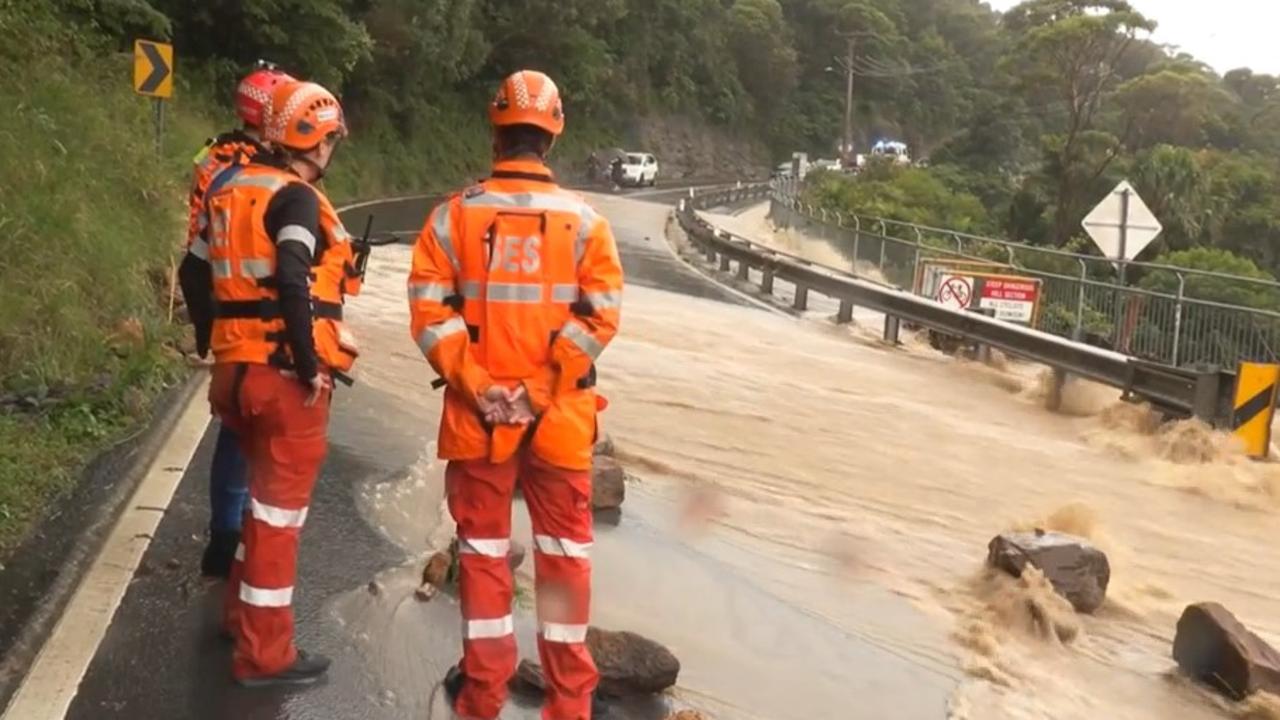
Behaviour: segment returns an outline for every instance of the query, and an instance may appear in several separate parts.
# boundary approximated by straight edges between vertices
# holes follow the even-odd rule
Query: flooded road
[[[795,334],[759,322],[750,334],[728,331],[716,337],[717,356],[702,378],[679,378],[684,403],[695,407],[717,400],[712,379],[727,379],[743,413],[706,413],[704,437],[667,436],[640,452],[656,458],[683,453],[699,477],[718,484],[732,500],[721,522],[758,542],[791,548],[815,567],[892,589],[951,628],[950,650],[968,677],[950,703],[955,718],[1173,718],[1278,717],[1275,703],[1264,697],[1247,706],[1226,706],[1171,675],[1170,649],[1176,619],[1187,602],[1220,600],[1272,643],[1280,638],[1280,561],[1269,551],[1280,507],[1280,469],[1241,458],[1230,441],[1190,422],[1163,427],[1140,408],[1114,403],[1115,391],[1084,384],[1068,389],[1071,417],[1044,412],[1039,369],[1017,365],[994,369],[946,359],[918,345],[903,353],[851,342],[874,334],[814,324]],[[1065,617],[1079,632],[1067,645],[1026,631],[1025,599],[1046,597],[1045,588],[989,581],[979,574],[987,540],[1000,530],[1034,525],[1088,536],[1109,553],[1113,571],[1108,603],[1094,618]],[[848,267],[842,249],[794,231],[772,232],[760,207],[732,218],[715,218],[735,231],[819,262]],[[650,437],[680,420],[625,412],[637,438]],[[662,332],[635,321],[631,336]],[[692,355],[678,365],[687,376],[699,365]]]
[[[621,198],[596,200],[615,225],[629,276],[622,331],[600,362],[600,389],[612,402],[602,421],[633,478],[619,521],[597,523],[593,622],[604,628],[640,632],[671,647],[682,662],[679,686],[668,696],[618,709],[612,720],[663,720],[671,709],[694,707],[716,720],[1138,720],[1275,720],[1278,706],[1266,699],[1230,706],[1176,678],[1169,655],[1175,620],[1186,603],[1216,599],[1272,642],[1280,640],[1280,560],[1274,552],[1280,481],[1275,465],[1243,461],[1223,439],[1190,422],[1162,428],[1139,408],[1115,403],[1116,392],[1086,384],[1067,388],[1067,415],[1044,412],[1040,369],[1001,361],[990,367],[954,360],[905,335],[902,348],[882,346],[878,317],[857,316],[853,326],[836,327],[818,300],[803,318],[773,311],[710,282],[676,259],[661,237],[668,209]],[[364,293],[348,309],[364,348],[356,387],[336,394],[329,456],[316,490],[301,552],[297,602],[300,644],[335,658],[326,683],[303,691],[248,692],[230,684],[228,646],[217,635],[216,612],[223,588],[196,576],[207,507],[209,436],[184,477],[68,714],[74,720],[180,717],[196,720],[393,720],[449,717],[436,685],[460,651],[458,605],[444,594],[425,604],[411,598],[425,556],[452,536],[433,445],[441,396],[429,388],[432,373],[408,336],[404,293],[408,248],[379,248]],[[1113,571],[1108,601],[1093,618],[1067,613],[1043,581],[1019,582],[982,573],[988,540],[1002,530],[1037,526],[1089,536],[1109,554]],[[530,561],[517,574],[517,635],[526,657],[534,652]],[[523,699],[506,708],[505,720],[535,720],[536,703]],[[735,216],[763,241],[772,233],[758,213]],[[784,241],[808,254],[840,250],[794,235]],[[515,538],[528,544],[528,518],[516,507]],[[1031,620],[1031,604],[1053,625],[1047,632]]]

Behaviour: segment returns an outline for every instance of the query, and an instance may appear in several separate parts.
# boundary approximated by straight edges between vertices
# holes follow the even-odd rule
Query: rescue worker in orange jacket
[[[263,135],[275,152],[229,170],[206,199],[207,226],[184,260],[184,286],[197,327],[203,329],[215,357],[209,400],[224,423],[237,433],[250,465],[249,508],[227,591],[224,624],[235,640],[233,675],[242,686],[312,683],[326,672],[330,660],[295,648],[292,603],[299,537],[325,450],[332,375],[350,368],[356,351],[341,323],[341,291],[335,308],[314,310],[310,277],[339,277],[329,271],[346,265],[351,256],[349,239],[327,199],[313,184],[322,178],[336,147],[347,131],[341,107],[330,92],[313,83],[295,82],[278,87]],[[199,282],[210,284],[210,292],[200,293]]]
[[[462,660],[444,681],[457,713],[465,719],[497,719],[518,659],[512,617],[513,580],[506,559],[510,545],[512,497],[519,482],[532,517],[539,622],[538,645],[547,680],[545,720],[588,720],[599,675],[585,643],[590,604],[591,466],[596,430],[595,362],[616,333],[619,324],[623,274],[610,224],[580,197],[558,187],[544,161],[565,122],[558,88],[540,72],[520,71],[505,80],[489,108],[496,160],[491,177],[435,207],[416,243],[408,286],[412,336],[446,387],[439,433],[439,456],[446,460],[447,501],[457,525],[460,554],[460,590],[464,632]]]
[[[194,159],[193,179],[188,201],[189,217],[187,244],[188,249],[200,232],[206,192],[217,175],[231,166],[245,164],[254,156],[264,152],[261,134],[264,119],[270,112],[271,95],[279,84],[294,81],[291,77],[268,63],[259,62],[258,66],[238,83],[235,100],[236,112],[243,126],[208,141]],[[219,432],[211,464],[209,485],[210,507],[209,539],[201,561],[202,575],[226,578],[229,574],[235,550],[240,541],[244,509],[248,494],[247,464],[234,433],[227,426],[221,426]],[[202,357],[208,352],[205,347],[197,349]]]

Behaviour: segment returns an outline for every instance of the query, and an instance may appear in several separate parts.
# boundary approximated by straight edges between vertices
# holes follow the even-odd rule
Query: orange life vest
[[[313,334],[318,355],[324,363],[334,370],[345,372],[350,370],[359,353],[356,338],[342,318],[345,297],[358,295],[362,286],[362,278],[355,268],[355,254],[350,235],[342,223],[335,208],[323,193],[317,193],[320,200],[320,229],[326,240],[326,247],[315,270],[311,292],[314,315]]]
[[[272,197],[289,184],[304,182],[290,172],[267,166],[250,164],[236,169],[233,176],[221,180],[205,200],[208,215],[209,261],[212,268],[216,311],[210,347],[219,363],[244,362],[293,367],[289,349],[284,339],[284,322],[280,313],[278,292],[274,285],[277,257],[275,242],[267,234],[264,218]],[[320,228],[327,246],[315,266],[312,288],[313,335],[318,361],[328,369],[343,372],[350,370],[358,353],[355,340],[342,321],[344,296],[357,293],[360,285],[349,278],[352,253],[350,238],[327,197],[313,188],[320,202]]]
[[[260,146],[247,139],[238,139],[235,134],[229,134],[209,141],[195,157],[192,182],[188,202],[189,218],[187,240],[188,249],[200,232],[206,193],[214,178],[222,171],[234,165],[245,165],[260,151]]]
[[[607,222],[580,197],[557,187],[541,163],[507,161],[498,165],[493,178],[449,199],[434,211],[417,243],[409,286],[412,329],[422,351],[447,381],[439,445],[440,457],[455,460],[485,457],[501,462],[526,431],[510,424],[487,429],[470,394],[484,389],[473,384],[491,382],[510,387],[524,383],[540,416],[530,441],[533,451],[549,463],[571,469],[589,469],[596,430],[597,401],[594,389],[594,359],[617,331],[623,277],[613,237]]]

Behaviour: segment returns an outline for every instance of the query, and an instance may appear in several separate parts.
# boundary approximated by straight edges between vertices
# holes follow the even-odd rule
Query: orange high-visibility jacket
[[[291,183],[304,183],[295,174],[272,167],[252,164],[240,168],[205,199],[208,219],[207,242],[197,243],[198,252],[205,253],[212,269],[214,297],[217,303],[210,347],[219,363],[246,362],[292,367],[274,282],[276,267],[276,244],[267,234],[264,219],[273,195]],[[341,311],[345,295],[359,293],[359,283],[348,279],[352,251],[350,237],[323,192],[315,191],[320,201],[320,226],[326,246],[316,265],[312,292],[314,313],[313,335],[318,361],[330,370],[349,371],[357,354],[354,339],[344,325]]]
[[[607,221],[576,194],[558,188],[544,164],[526,161],[500,161],[490,179],[451,197],[433,211],[417,241],[408,286],[412,334],[425,356],[447,385],[439,437],[439,457],[454,460],[494,457],[494,438],[477,410],[476,397],[495,382],[509,388],[523,383],[539,418],[530,443],[533,451],[548,463],[570,469],[589,469],[596,430],[595,361],[616,334],[620,319],[623,273],[614,237]],[[500,426],[493,433],[509,433],[509,426]]]
[[[189,218],[187,240],[188,249],[201,231],[205,197],[207,191],[215,176],[222,171],[234,165],[243,165],[248,163],[262,147],[241,133],[232,132],[210,140],[194,158],[193,176],[188,201]]]
[[[343,372],[350,370],[359,354],[355,336],[343,321],[343,308],[345,297],[358,295],[362,287],[362,278],[355,268],[355,254],[351,237],[340,220],[337,211],[323,193],[318,193],[320,201],[320,228],[325,238],[326,247],[319,260],[311,290],[314,318],[313,333],[318,355],[330,368]]]

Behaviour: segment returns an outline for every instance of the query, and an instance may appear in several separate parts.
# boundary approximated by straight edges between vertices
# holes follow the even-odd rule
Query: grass
[[[148,416],[153,398],[182,375],[176,354],[164,348],[182,332],[168,322],[167,273],[182,243],[185,169],[209,123],[200,113],[171,113],[170,134],[160,157],[153,146],[151,103],[132,94],[127,84],[129,58],[117,54],[94,63],[48,62],[38,72],[26,72],[23,60],[0,62],[7,80],[0,88],[0,155],[10,159],[0,170],[0,304],[6,311],[0,314],[0,559],[17,544],[45,506],[73,486],[87,458],[135,430]]]

